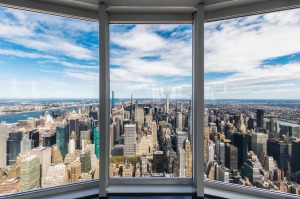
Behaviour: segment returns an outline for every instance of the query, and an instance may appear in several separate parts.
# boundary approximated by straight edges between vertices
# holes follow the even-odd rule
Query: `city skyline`
[[[89,22],[5,8],[0,8],[0,64],[2,71],[0,75],[0,98],[83,98],[98,98],[98,24]],[[300,9],[284,11],[209,23],[205,23],[205,99],[299,99],[298,94],[300,81],[298,80],[300,51],[296,41],[300,38]],[[137,98],[163,98],[169,94],[172,99],[189,99],[192,93],[192,47],[191,43],[192,25],[111,25],[111,90],[115,90],[116,98],[130,98],[129,92]],[[282,34],[286,38],[281,41]]]

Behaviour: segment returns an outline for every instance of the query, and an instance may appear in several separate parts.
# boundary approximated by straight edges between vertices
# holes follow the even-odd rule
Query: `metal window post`
[[[110,78],[109,55],[109,16],[106,10],[106,4],[99,4],[99,65],[100,63],[99,70],[99,106],[100,104],[99,111],[99,128],[100,132],[99,141],[100,145],[99,150],[100,155],[99,160],[100,171],[99,180],[99,198],[106,198],[106,189],[108,185],[109,169],[109,132],[110,100]]]
[[[197,12],[194,13],[193,32],[193,105],[192,103],[193,111],[193,121],[194,149],[194,167],[193,171],[194,185],[197,189],[197,197],[204,197],[204,140],[204,103],[204,6],[205,5],[201,4],[197,6]]]

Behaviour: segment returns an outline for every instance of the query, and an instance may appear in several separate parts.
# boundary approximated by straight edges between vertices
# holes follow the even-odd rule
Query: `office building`
[[[234,145],[238,148],[238,168],[240,169],[241,167],[247,159],[248,147],[247,138],[247,134],[239,133],[235,133],[233,137],[233,134],[231,138],[235,141],[233,141]]]
[[[185,144],[185,177],[192,177],[192,156],[191,147],[191,143],[187,140]]]
[[[135,154],[136,136],[136,125],[134,124],[128,124],[130,125],[125,125],[124,142],[124,156],[135,156],[136,152]]]
[[[65,165],[66,164],[61,163],[61,164],[54,165],[50,165],[47,176],[45,179],[45,181],[44,185],[46,188],[49,187],[58,186],[63,185],[67,183],[68,177],[67,169]]]
[[[94,128],[94,134],[93,132],[94,136],[95,151],[95,153],[97,158],[101,157],[100,156],[99,150],[100,144],[99,146],[100,140],[99,141],[100,137],[99,127],[95,127],[97,128]]]
[[[179,131],[182,131],[183,130],[182,125],[182,113],[180,112],[178,112],[176,118],[176,129],[177,127]]]
[[[38,147],[40,142],[39,137],[40,139],[39,131],[33,130],[34,131],[30,131],[29,134],[29,139],[33,140],[34,146],[33,144],[33,148],[34,148]]]
[[[243,178],[247,177],[251,183],[251,184],[255,186],[262,178],[262,174],[261,176],[259,169],[261,168],[261,165],[258,159],[247,159],[244,163],[242,167],[241,168],[241,175]]]
[[[277,163],[278,167],[279,168],[285,171],[289,170],[288,169],[288,144],[285,142],[281,141],[277,139],[269,139],[267,142],[267,153],[270,157],[271,155]]]
[[[33,150],[34,145],[34,141],[28,138],[24,137],[23,137],[21,141],[21,153],[23,153],[31,150],[32,148]]]
[[[70,114],[69,117],[69,134],[70,136],[73,131],[74,131],[76,135],[76,150],[78,147],[79,149],[80,143],[79,137],[80,139],[79,130],[79,116],[75,111],[74,109]]]
[[[0,123],[0,169],[2,169],[6,167],[7,163],[7,128],[5,124],[4,123]]]
[[[80,154],[81,170],[81,172],[86,173],[90,172],[91,170],[91,153],[88,149],[87,151],[85,151],[81,153]]]
[[[163,173],[164,171],[164,156],[163,151],[156,151],[153,155],[153,168],[152,168],[154,173]]]
[[[90,130],[86,130],[84,131],[80,131],[80,149],[82,149],[82,144],[83,142],[81,141],[86,141],[90,140]]]
[[[63,158],[65,158],[66,153],[67,155],[68,149],[69,135],[69,124],[65,123],[63,124],[59,124],[56,128],[56,143]]]
[[[81,175],[81,163],[79,162],[74,162],[70,164],[70,179],[71,183],[78,182],[78,180]]]
[[[35,148],[30,151],[31,155],[35,155],[39,158],[40,162],[41,174],[41,180],[40,187],[44,187],[44,181],[47,175],[49,168],[51,164],[51,148],[49,147],[37,147],[39,148]]]
[[[263,128],[264,123],[263,120],[264,110],[260,109],[257,109],[256,116],[256,118],[257,122],[256,120],[257,126],[258,127]]]
[[[21,148],[22,132],[10,132],[7,141],[7,165],[12,165],[16,163],[16,159],[20,152],[21,152]]]
[[[76,142],[75,144],[75,139],[71,139],[69,140],[68,149],[68,153],[73,154],[75,153],[75,148]]]
[[[180,149],[183,149],[184,147],[184,143],[187,139],[187,135],[186,132],[181,131],[177,131],[176,133],[177,149],[177,153],[179,153]],[[164,135],[163,137],[165,137]]]
[[[252,150],[259,158],[262,152],[265,152],[266,154],[267,150],[267,146],[268,134],[261,133],[257,133],[255,132],[253,133],[252,134]]]
[[[51,132],[53,133],[48,133],[44,135],[43,136],[43,147],[52,147],[52,145],[56,144],[56,132]]]
[[[142,126],[144,123],[144,111],[143,107],[140,107],[136,106],[135,109],[135,121],[139,122],[138,123],[138,129],[140,130]]]
[[[217,160],[220,164],[224,166],[225,164],[225,144],[224,142],[220,140],[216,140],[215,145],[215,153]]]
[[[230,169],[233,170],[238,170],[238,148],[233,145],[232,145],[228,143],[225,146],[225,166]]]
[[[21,189],[22,191],[27,190],[38,188],[40,187],[40,161],[38,157],[36,155],[32,155],[23,160],[20,167],[20,181]]]
[[[291,171],[292,173],[297,172],[299,172],[300,170],[300,139],[296,139],[298,140],[293,140],[292,143],[292,147],[291,164]]]
[[[178,160],[179,158],[179,177],[185,177],[185,150],[183,149],[179,149]]]

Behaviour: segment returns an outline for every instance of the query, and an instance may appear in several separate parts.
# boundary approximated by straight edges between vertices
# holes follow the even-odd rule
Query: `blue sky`
[[[98,23],[88,22],[4,8],[0,8],[0,98],[98,98]],[[300,99],[300,63],[300,9],[266,14],[210,23],[205,24],[205,99]],[[111,90],[115,91],[115,98],[129,98],[131,93],[137,98],[165,98],[167,94],[172,98],[190,98],[192,93],[192,25],[111,25],[110,47],[111,65]]]

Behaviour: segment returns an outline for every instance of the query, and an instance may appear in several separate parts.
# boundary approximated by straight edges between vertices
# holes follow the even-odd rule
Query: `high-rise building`
[[[88,141],[86,140],[90,140],[90,130],[85,130],[87,131],[80,131],[80,149],[82,149],[82,141],[84,140]]]
[[[164,156],[163,151],[156,151],[153,155],[153,172],[156,173],[163,173],[164,171]]]
[[[215,144],[211,141],[208,147],[208,162],[214,161],[215,151]]]
[[[182,113],[180,112],[178,112],[176,118],[176,128],[180,129],[178,130],[181,131],[182,131]]]
[[[299,172],[300,170],[300,139],[299,139],[292,141],[292,147],[291,164],[291,170],[292,174],[294,172]]]
[[[12,165],[16,163],[16,159],[20,152],[21,152],[21,148],[22,132],[10,132],[9,135],[7,142],[7,165]]]
[[[274,139],[269,139],[267,142],[267,152],[269,156],[272,156],[277,163],[278,167],[279,168],[285,171],[289,170],[288,169],[288,143],[284,142],[280,140]]]
[[[233,136],[232,134],[233,141],[234,139],[234,144],[238,149],[238,168],[240,169],[241,167],[247,159],[248,148],[247,141],[247,134],[239,133],[237,133]]]
[[[39,158],[35,155],[32,155],[23,160],[20,167],[20,181],[21,189],[22,191],[37,188],[41,187],[40,186],[40,162]]]
[[[0,123],[0,168],[2,169],[6,167],[7,163],[7,128],[5,124],[4,123]]]
[[[288,143],[281,141],[277,139],[269,139],[267,142],[267,153],[270,157],[271,155],[277,163],[278,167],[282,170],[287,171],[288,169]]]
[[[43,147],[52,147],[52,145],[56,144],[56,132],[51,132],[53,133],[48,133],[43,135]]]
[[[218,160],[220,164],[224,166],[225,164],[225,144],[224,142],[220,140],[216,140],[215,147],[215,153],[217,158],[217,162]]]
[[[146,173],[148,172],[147,165],[147,155],[145,154],[144,153],[141,157],[141,172],[142,176]]]
[[[112,91],[112,95],[111,104],[111,108],[114,108],[115,104],[114,97],[114,91]]]
[[[191,147],[191,143],[187,140],[185,144],[185,177],[192,177],[192,156]]]
[[[80,155],[81,168],[81,172],[86,173],[90,172],[91,170],[91,152],[89,150],[82,152]]]
[[[100,134],[99,127],[95,127],[97,128],[94,128],[94,137],[95,151],[96,157],[99,158],[100,156],[99,150],[100,144],[99,146],[100,140],[99,141],[100,137]]]
[[[141,128],[144,123],[144,111],[143,107],[140,107],[136,106],[135,111],[135,121],[139,122],[138,123],[138,129],[142,129]]]
[[[21,153],[23,153],[29,151],[33,148],[34,144],[34,141],[28,138],[24,137],[23,137],[21,141]]]
[[[247,177],[251,183],[251,184],[255,186],[262,178],[262,174],[261,176],[259,169],[261,168],[261,165],[258,159],[247,159],[244,163],[242,167],[241,168],[241,175],[243,178]]]
[[[225,166],[230,169],[233,170],[238,170],[238,148],[233,145],[232,145],[228,143],[227,143],[225,147]]]
[[[67,169],[65,165],[66,164],[61,163],[61,164],[54,165],[50,165],[48,173],[46,178],[45,179],[45,187],[50,187],[62,185],[66,184],[68,179]]]
[[[179,150],[184,148],[184,143],[187,139],[187,135],[186,132],[181,131],[177,131],[176,135],[177,145],[177,153],[179,153]]]
[[[128,124],[130,125],[125,125],[124,142],[124,156],[135,156],[135,152],[136,138],[136,125],[134,124]]]
[[[179,149],[178,160],[179,158],[179,177],[185,177],[185,150],[183,149]]]
[[[256,117],[257,121],[257,127],[259,127],[263,128],[263,120],[264,110],[260,109],[257,109]]]
[[[261,133],[257,133],[256,132],[252,133],[252,150],[259,158],[261,154],[263,152],[267,152],[267,146],[268,134]]]
[[[79,116],[76,112],[74,109],[70,114],[69,117],[69,134],[70,136],[73,130],[76,134],[76,139],[77,137],[76,144],[76,149],[78,149],[80,145],[80,142],[79,137],[80,139],[79,130]]]
[[[70,177],[71,183],[78,182],[78,180],[81,175],[81,163],[79,162],[74,162],[70,164]]]
[[[56,143],[59,148],[61,154],[64,159],[66,154],[67,154],[68,150],[69,135],[69,124],[65,123],[63,124],[59,124],[56,128]]]
[[[49,168],[51,164],[51,148],[49,147],[40,147],[32,149],[30,153],[33,155],[35,155],[39,158],[40,162],[41,172],[41,182],[40,187],[45,187],[44,184],[45,179],[47,175]]]
[[[225,166],[221,165],[217,165],[217,180],[220,181],[229,183],[229,171]]]
[[[68,151],[70,154],[74,154],[75,152],[75,140],[74,139],[70,139],[68,146]]]
[[[51,163],[55,164],[59,164],[63,162],[63,158],[60,151],[58,146],[56,144],[52,146],[51,151]]]
[[[155,121],[152,121],[151,125],[152,139],[153,139],[152,141],[153,147],[151,148],[156,149],[158,145],[157,134],[157,125]]]
[[[39,136],[39,131],[33,130],[34,131],[30,131],[29,134],[29,139],[33,140],[34,146],[33,144],[33,148],[35,148],[39,146],[39,140],[40,134]]]

